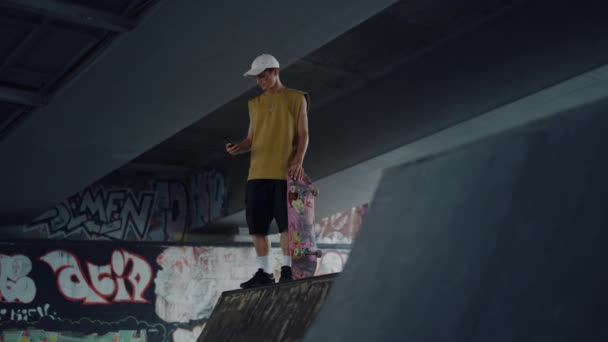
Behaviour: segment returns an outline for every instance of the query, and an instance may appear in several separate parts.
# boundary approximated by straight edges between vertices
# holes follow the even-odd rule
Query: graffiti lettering
[[[142,257],[123,250],[119,252],[115,250],[112,255],[112,265],[114,273],[117,275],[117,280],[119,291],[115,298],[115,301],[120,301],[140,303],[150,303],[143,296],[152,279],[152,269],[147,260]],[[125,287],[125,278],[129,281],[133,289],[131,295],[128,293]],[[129,263],[133,266],[127,274],[127,266]]]
[[[188,197],[186,188],[183,183],[177,182],[160,181],[156,183],[155,189],[157,198],[153,212],[151,227],[149,234],[149,239],[158,241],[175,240],[179,240],[183,235],[188,224],[187,219],[189,215],[188,206]]]
[[[0,309],[0,321],[20,322],[23,321],[27,322],[38,321],[44,317],[48,317],[54,320],[56,316],[56,312],[49,313],[50,306],[48,303],[41,306],[31,307],[27,308],[11,309],[9,310],[5,308]]]
[[[83,234],[90,239],[127,239],[131,233],[134,239],[142,240],[147,237],[154,199],[154,192],[139,192],[137,196],[130,190],[112,190],[106,191],[101,185],[94,188],[89,187],[82,192],[69,198],[52,209],[46,212],[34,220],[32,224],[27,227],[24,231],[39,230],[46,231],[49,238],[59,238],[68,237],[78,234]]]
[[[32,268],[31,260],[27,256],[21,255],[16,255],[12,256],[0,254],[0,297],[3,303],[29,303],[35,298],[36,292],[36,286],[33,280],[27,276],[30,272]]]
[[[72,333],[64,332],[54,332],[31,329],[28,330],[2,331],[2,341],[7,342],[37,342],[41,341],[52,342],[66,341],[81,342],[113,342],[117,341],[126,342],[143,342],[148,341],[146,330],[135,331],[123,330],[116,332],[111,332],[100,336],[97,334],[92,334],[84,336],[79,336]]]
[[[192,214],[192,227],[200,227],[222,216],[223,212],[226,193],[225,192],[225,184],[223,175],[216,171],[210,171],[197,175],[191,179]]]
[[[152,279],[152,269],[149,263],[142,257],[124,250],[114,250],[111,257],[111,265],[96,265],[86,261],[89,278],[84,273],[76,255],[64,250],[55,250],[44,255],[40,259],[49,265],[57,277],[57,282],[59,290],[66,299],[72,301],[83,301],[83,304],[91,305],[102,304],[110,304],[112,299],[115,302],[150,303],[144,297],[144,293],[149,286]],[[130,285],[130,292],[127,286],[127,280]]]
[[[360,206],[354,207],[349,210],[332,215],[321,219],[315,222],[314,226],[317,243],[336,244],[351,244],[354,240],[361,229],[362,221],[368,210],[368,205],[365,204]]]

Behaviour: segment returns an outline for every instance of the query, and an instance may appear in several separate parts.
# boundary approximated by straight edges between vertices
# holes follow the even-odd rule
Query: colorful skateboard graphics
[[[289,246],[290,253],[292,257],[292,272],[295,279],[299,279],[313,276],[317,267],[317,258],[321,257],[321,251],[316,249],[314,229],[314,199],[318,194],[309,178],[305,177],[304,181],[297,181],[290,178],[287,182],[288,198],[288,212],[289,234],[290,237]]]

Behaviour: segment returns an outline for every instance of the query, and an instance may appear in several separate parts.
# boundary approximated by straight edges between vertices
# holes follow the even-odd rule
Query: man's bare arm
[[[299,118],[297,128],[297,150],[295,160],[301,164],[302,164],[308,147],[309,141],[308,119],[307,114],[308,110],[307,105],[307,101],[305,97],[302,97],[302,101],[301,110],[299,114]]]
[[[243,153],[250,152],[252,144],[253,134],[253,125],[251,121],[250,121],[247,135],[245,139],[240,143]]]
[[[302,180],[304,176],[303,162],[307,149],[309,141],[307,111],[308,113],[307,102],[306,97],[302,97],[302,103],[300,112],[298,117],[297,130],[296,134],[297,136],[297,148],[296,155],[294,159],[291,163],[289,170],[289,176],[298,181]]]

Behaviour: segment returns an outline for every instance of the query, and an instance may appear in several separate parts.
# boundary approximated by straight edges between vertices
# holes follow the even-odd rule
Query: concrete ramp
[[[608,341],[606,310],[608,306],[608,102],[599,102],[442,154],[389,170],[381,181],[345,268],[304,341],[515,342]]]
[[[252,289],[228,291],[222,294],[204,329],[197,342],[221,341],[250,342],[280,341],[285,342],[302,340],[306,332],[312,323],[333,286],[337,274],[332,274],[312,278],[304,279],[285,284],[280,284]]]

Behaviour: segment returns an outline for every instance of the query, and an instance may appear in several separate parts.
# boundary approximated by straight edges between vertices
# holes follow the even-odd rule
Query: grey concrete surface
[[[603,312],[608,302],[606,291],[608,284],[606,246],[608,242],[608,213],[605,209],[605,200],[608,195],[608,162],[606,132],[608,128],[608,103],[603,101],[437,155],[391,169],[383,177],[366,220],[344,271],[305,340],[373,341],[605,341],[608,337],[608,328],[604,323]]]

